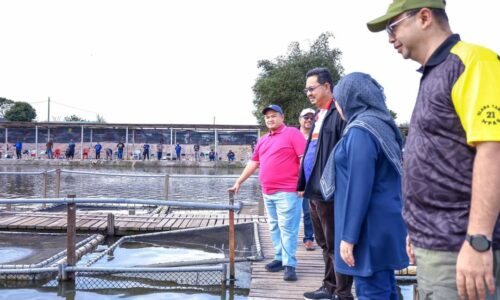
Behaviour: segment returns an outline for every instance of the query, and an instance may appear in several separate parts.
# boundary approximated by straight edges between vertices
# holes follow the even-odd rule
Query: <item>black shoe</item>
[[[305,300],[327,300],[336,299],[331,297],[335,296],[334,295],[328,291],[326,287],[324,286],[323,286],[318,289],[314,291],[310,292],[307,292],[303,294]]]
[[[295,267],[287,266],[285,266],[284,277],[282,278],[286,281],[296,281],[297,279],[297,277],[295,271]]]
[[[267,264],[266,263],[265,269],[270,272],[278,272],[284,269],[284,266],[282,265],[282,261],[277,260],[273,260],[273,261]]]
[[[332,300],[354,300],[354,297],[352,296],[348,296],[342,297],[336,294],[334,295],[333,296]]]

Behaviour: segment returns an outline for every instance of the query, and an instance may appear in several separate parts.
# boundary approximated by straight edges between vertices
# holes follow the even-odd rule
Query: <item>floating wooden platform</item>
[[[302,223],[299,230],[298,245],[296,256],[299,264],[296,269],[298,280],[294,282],[288,282],[283,280],[283,272],[272,273],[265,271],[265,265],[273,260],[274,252],[267,223],[265,224],[259,224],[259,235],[262,249],[265,259],[259,262],[253,262],[251,267],[252,277],[250,291],[248,299],[256,300],[267,299],[304,299],[303,294],[305,292],[315,290],[321,286],[324,275],[324,263],[321,249],[317,245],[315,251],[306,251],[302,242],[303,232]]]
[[[209,227],[217,225],[225,225],[229,223],[228,214],[217,211],[213,212],[176,212],[165,215],[146,215],[142,216],[134,215],[115,215],[115,235],[137,234],[138,232],[157,231],[163,231],[201,227]],[[0,230],[25,231],[30,231],[34,230],[43,231],[66,231],[67,219],[66,212],[0,212]],[[107,218],[107,214],[85,213],[77,213],[76,228],[78,232],[106,232],[108,224]],[[247,215],[240,214],[235,216],[235,223],[258,222],[266,223],[266,218],[261,216]]]

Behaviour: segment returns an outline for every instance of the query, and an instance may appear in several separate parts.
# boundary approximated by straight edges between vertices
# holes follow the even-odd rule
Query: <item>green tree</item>
[[[299,42],[292,42],[289,47],[287,55],[277,57],[274,61],[268,60],[260,60],[257,67],[262,70],[253,88],[255,98],[253,102],[256,109],[254,113],[260,125],[264,125],[264,121],[261,113],[262,109],[272,103],[281,106],[285,115],[285,122],[288,124],[298,124],[298,117],[301,110],[311,106],[303,92],[305,85],[307,71],[316,67],[323,67],[328,68],[331,73],[334,84],[340,79],[344,71],[340,61],[342,52],[339,49],[330,47],[330,40],[334,35],[329,32],[321,34],[312,44],[308,50],[301,50]]]
[[[1,118],[5,117],[5,113],[11,108],[14,103],[12,100],[0,97],[0,118]]]
[[[73,114],[74,115],[64,117],[64,121],[67,122],[88,122],[88,121],[78,116]]]
[[[390,109],[389,110],[389,111],[394,120],[398,119],[397,118],[397,113],[394,111]]]
[[[14,102],[14,103],[5,113],[5,118],[9,121],[24,121],[29,122],[35,119],[37,115],[35,110],[29,103],[23,102]]]

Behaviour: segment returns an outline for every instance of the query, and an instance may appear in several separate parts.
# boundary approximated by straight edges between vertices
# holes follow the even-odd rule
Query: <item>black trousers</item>
[[[323,284],[328,290],[329,292],[337,294],[342,299],[354,299],[351,291],[353,282],[352,276],[345,275],[335,272],[334,241],[334,206],[333,202],[324,202],[320,200],[310,199],[310,212],[315,238],[317,243],[322,249],[325,266],[325,270]]]

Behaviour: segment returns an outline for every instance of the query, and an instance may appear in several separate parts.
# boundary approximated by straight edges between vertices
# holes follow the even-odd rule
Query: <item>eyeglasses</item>
[[[313,87],[308,87],[303,90],[304,93],[306,94],[310,92],[312,92],[317,88],[323,84],[319,84]]]
[[[407,14],[406,16],[387,25],[385,29],[386,29],[386,31],[390,36],[394,36],[395,34],[395,30],[398,24],[399,24],[404,20],[413,16],[414,15]]]
[[[313,120],[314,118],[314,116],[310,115],[312,116],[308,115],[306,115],[301,117],[305,120]]]

